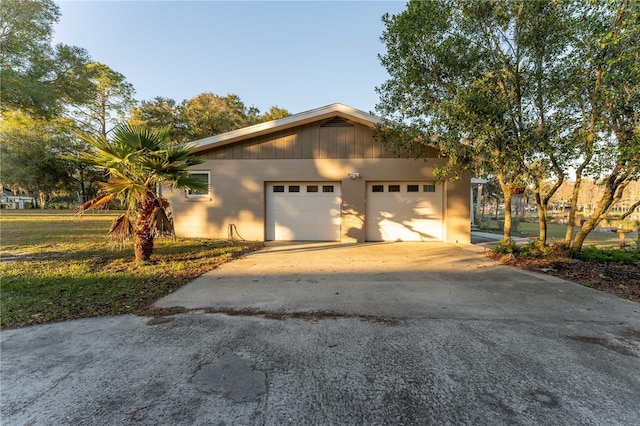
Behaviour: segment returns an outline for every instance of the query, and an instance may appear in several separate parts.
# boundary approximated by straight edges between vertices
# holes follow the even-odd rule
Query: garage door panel
[[[443,239],[442,187],[438,184],[433,192],[433,185],[428,182],[376,182],[367,184],[366,232],[368,241],[431,241]]]
[[[324,226],[310,226],[303,228],[292,226],[282,225],[278,225],[277,232],[277,240],[283,241],[337,241],[340,237],[339,231],[336,233],[334,225]],[[320,240],[318,239],[318,235],[325,236]]]
[[[332,182],[301,182],[279,183],[267,183],[266,190],[266,240],[301,241],[340,241],[341,209],[340,184]]]

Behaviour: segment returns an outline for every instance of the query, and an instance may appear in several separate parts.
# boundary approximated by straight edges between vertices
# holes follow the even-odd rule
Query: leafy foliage
[[[406,10],[397,15],[382,17],[386,28],[382,36],[387,52],[379,58],[391,77],[377,88],[381,100],[376,109],[387,119],[376,129],[376,135],[388,148],[420,157],[425,156],[431,146],[437,147],[446,158],[444,166],[436,167],[436,174],[454,176],[466,170],[497,178],[504,196],[505,212],[504,239],[509,245],[511,226],[511,194],[531,183],[538,209],[540,245],[545,246],[547,205],[572,166],[582,173],[586,166],[599,171],[610,190],[599,211],[581,230],[572,243],[578,252],[584,237],[619,198],[630,179],[637,179],[640,147],[638,125],[640,106],[640,7],[638,2],[598,0],[587,2],[544,0],[457,0],[417,0],[408,2]]]
[[[566,240],[571,242],[574,251],[579,252],[587,235],[607,216],[613,206],[619,201],[630,182],[640,178],[640,43],[640,3],[628,0],[613,3],[604,1],[582,4],[578,8],[583,24],[577,38],[581,42],[570,55],[570,60],[580,65],[573,72],[576,90],[570,93],[569,101],[578,115],[580,125],[577,131],[581,143],[577,145],[581,160],[576,163],[576,179]],[[570,239],[581,180],[583,173],[598,178],[605,189],[600,199],[596,201],[596,208],[572,240]]]
[[[525,244],[519,245],[514,242],[506,244],[502,240],[497,246],[492,249],[493,254],[506,255],[512,254],[523,258],[534,259],[546,258],[556,260],[574,258],[587,262],[595,263],[614,262],[640,262],[640,253],[631,251],[626,251],[618,249],[606,249],[594,247],[585,247],[580,252],[572,253],[569,246],[563,243],[557,243],[545,247],[541,247],[533,242]]]
[[[185,141],[188,139],[186,123],[183,122],[181,116],[181,106],[173,99],[159,96],[149,100],[144,100],[138,105],[131,108],[130,112],[129,123],[136,126],[142,126],[156,131],[169,128],[169,138],[174,141]]]
[[[73,134],[69,132],[68,124],[65,119],[49,120],[38,118],[33,118],[18,111],[8,111],[3,113],[0,122],[0,181],[6,183],[16,192],[35,194],[39,199],[42,207],[46,206],[52,193],[65,193],[74,182],[73,173],[75,168],[74,163],[59,156],[73,152]]]
[[[142,101],[140,105],[132,108],[129,123],[135,125],[141,125],[157,130],[167,127],[169,128],[169,137],[175,141],[191,141],[211,136],[262,122],[274,120],[290,115],[286,109],[273,106],[262,116],[256,107],[246,107],[237,95],[233,94],[221,96],[210,93],[203,93],[179,104],[171,98],[159,97],[146,101]]]
[[[569,256],[569,247],[561,243],[556,243],[550,246],[541,246],[534,241],[531,241],[526,244],[522,244],[520,245],[513,241],[507,244],[502,240],[497,246],[492,249],[492,252],[503,255],[512,254],[527,258],[545,258],[552,257],[557,258]]]
[[[126,81],[126,77],[101,63],[93,62],[86,65],[85,70],[90,79],[91,85],[84,99],[72,100],[68,103],[66,115],[70,117],[81,132],[99,134],[106,136],[119,124],[124,122],[129,110],[135,103],[134,95],[135,91],[132,85]]]
[[[80,205],[77,210],[81,213],[86,209],[93,209],[105,204],[117,197],[121,198],[127,206],[127,212],[114,220],[108,235],[122,245],[130,236],[134,237],[135,258],[137,262],[148,261],[153,251],[153,239],[159,235],[174,235],[169,202],[158,194],[157,189],[167,183],[179,188],[204,189],[202,182],[189,175],[189,168],[203,161],[190,155],[191,146],[183,143],[173,143],[168,140],[168,129],[161,131],[154,131],[141,127],[126,125],[121,125],[114,130],[112,139],[107,139],[104,135],[83,137],[84,141],[93,148],[92,152],[82,153],[79,157],[81,161],[105,170],[108,178],[102,186],[102,194]]]
[[[596,263],[613,262],[631,262],[640,263],[640,252],[632,252],[615,249],[600,249],[592,247],[585,247],[579,252],[575,254],[575,257],[584,261]]]
[[[0,17],[0,81],[2,81],[2,102],[0,106],[1,111],[16,109],[42,116],[50,117],[60,113],[64,106],[64,102],[71,99],[83,99],[91,83],[84,67],[90,60],[86,50],[73,46],[62,45],[52,46],[51,41],[54,25],[58,20],[60,15],[58,6],[51,0],[3,0]]]
[[[388,118],[378,129],[378,137],[388,146],[422,156],[427,145],[437,146],[447,159],[446,165],[435,170],[439,175],[456,174],[470,169],[479,174],[496,176],[504,195],[506,210],[504,237],[508,244],[511,227],[511,195],[518,188],[526,185],[528,165],[545,164],[533,154],[554,152],[549,147],[555,131],[547,115],[557,105],[551,77],[557,73],[557,61],[553,61],[565,42],[563,19],[565,15],[560,3],[548,1],[529,2],[521,0],[489,1],[457,1],[431,0],[409,2],[406,11],[396,16],[387,15],[382,19],[387,27],[382,37],[388,51],[380,59],[391,78],[377,89],[382,99],[376,108]],[[549,175],[537,167],[533,167],[540,181]]]

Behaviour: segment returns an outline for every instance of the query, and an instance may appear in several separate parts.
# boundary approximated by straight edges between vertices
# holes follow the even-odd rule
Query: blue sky
[[[378,100],[375,88],[387,79],[387,75],[376,56],[385,50],[379,39],[385,27],[380,19],[384,13],[399,14],[405,7],[404,1],[323,1],[319,2],[301,1],[237,1],[233,2],[199,1],[58,1],[62,16],[55,30],[54,42],[76,45],[87,49],[94,60],[102,62],[124,75],[134,86],[139,100],[162,96],[181,101],[203,92],[212,92],[219,95],[237,93],[247,106],[254,105],[264,112],[274,104],[295,113],[338,102],[366,111],[373,111]]]

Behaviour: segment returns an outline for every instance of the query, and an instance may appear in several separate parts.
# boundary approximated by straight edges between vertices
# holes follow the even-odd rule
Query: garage
[[[341,188],[339,182],[273,182],[266,185],[266,240],[277,241],[340,241],[341,215]]]
[[[424,181],[426,182],[368,182],[366,186],[366,241],[443,241],[443,185]]]

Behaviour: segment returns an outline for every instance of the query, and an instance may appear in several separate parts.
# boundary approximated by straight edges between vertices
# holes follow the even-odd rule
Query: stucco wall
[[[163,194],[168,197],[173,206],[177,234],[181,236],[208,238],[227,238],[229,225],[234,224],[239,234],[247,240],[265,240],[265,182],[301,181],[340,182],[342,190],[342,242],[365,242],[365,213],[366,181],[416,181],[433,180],[433,165],[444,160],[433,158],[421,160],[398,158],[327,158],[303,159],[210,159],[211,155],[205,155],[206,161],[192,170],[211,172],[211,187],[210,199],[188,199],[182,190],[163,189]],[[469,206],[470,176],[465,175],[459,181],[443,181],[446,208],[444,213],[445,240],[449,242],[469,243]],[[353,180],[346,175],[352,172],[359,172],[362,178]]]

